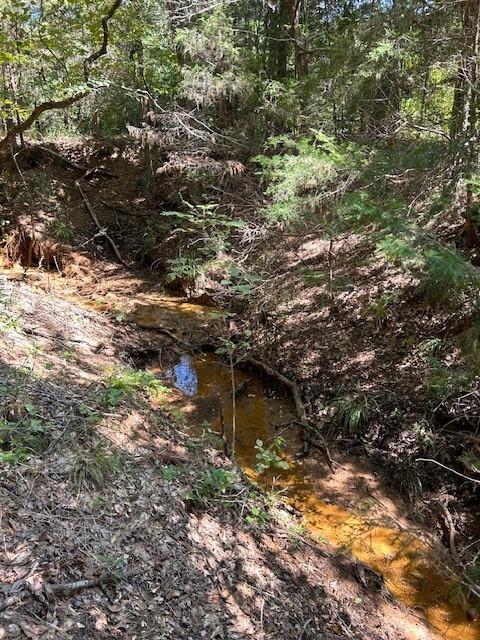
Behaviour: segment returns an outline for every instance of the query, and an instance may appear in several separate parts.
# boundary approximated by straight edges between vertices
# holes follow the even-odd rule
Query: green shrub
[[[478,285],[480,281],[478,272],[462,254],[447,247],[436,246],[426,248],[424,255],[423,275],[424,274],[422,286],[425,298],[430,304],[440,304],[457,300],[461,294],[474,285]]]
[[[467,387],[472,378],[472,373],[464,369],[454,369],[447,367],[437,358],[433,356],[429,356],[428,361],[430,368],[425,384],[427,396],[433,401],[437,401],[456,391],[459,391]]]
[[[257,438],[255,448],[257,452],[256,457],[257,462],[254,469],[259,473],[262,473],[271,468],[274,468],[280,470],[289,470],[289,463],[279,455],[285,450],[285,439],[278,435],[268,447],[264,447],[264,442],[260,439]]]
[[[331,406],[335,409],[335,421],[341,428],[346,429],[349,434],[354,435],[358,435],[361,429],[369,420],[371,413],[371,408],[368,396],[364,393],[353,393],[338,398],[333,401]]]
[[[263,527],[268,523],[269,519],[269,514],[263,509],[259,507],[253,506],[250,510],[245,519],[247,523],[252,526],[256,526]]]
[[[461,295],[480,283],[480,275],[477,269],[458,251],[449,247],[444,247],[413,227],[406,227],[394,234],[388,233],[381,238],[377,244],[377,250],[389,260],[403,269],[419,277],[421,283],[420,289],[426,302],[431,305],[451,304],[459,301]]]
[[[21,403],[17,401],[15,409],[10,412],[15,415],[13,419],[0,418],[0,463],[7,463],[14,464],[26,460],[32,455],[37,454],[44,450],[47,445],[49,440],[48,433],[48,425],[41,416],[36,408],[29,402]]]
[[[398,293],[386,293],[381,295],[378,299],[368,305],[368,310],[373,319],[378,327],[382,326],[390,316],[392,311],[392,307],[396,304],[398,297]]]
[[[187,492],[185,496],[186,500],[196,505],[205,504],[212,500],[226,495],[231,489],[234,482],[234,477],[232,472],[224,469],[214,467],[210,467],[201,474],[191,491]]]
[[[146,392],[152,395],[159,392],[167,392],[169,391],[154,374],[148,371],[142,370],[115,369],[110,372],[105,379],[104,384],[106,389],[98,395],[98,400],[112,407],[116,406],[126,397],[130,397],[139,392]]]
[[[352,166],[348,147],[340,145],[320,131],[312,130],[312,136],[294,141],[287,136],[278,136],[269,140],[266,146],[266,151],[272,151],[274,155],[260,155],[253,159],[261,167],[263,177],[268,182],[267,193],[273,200],[264,212],[269,222],[291,223],[317,212],[320,202],[326,198],[340,172]],[[280,148],[283,153],[274,153]]]

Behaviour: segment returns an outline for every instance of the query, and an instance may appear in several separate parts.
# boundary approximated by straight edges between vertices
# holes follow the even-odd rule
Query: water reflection
[[[187,355],[182,355],[178,363],[172,368],[168,370],[167,374],[168,378],[172,381],[175,387],[184,393],[189,396],[196,396],[198,393],[198,375],[191,356]]]
[[[298,436],[286,452],[289,456],[290,468],[280,473],[277,469],[260,477],[255,469],[256,461],[255,443],[257,438],[268,444],[278,433],[273,426],[262,384],[253,374],[235,369],[235,382],[237,386],[249,379],[248,392],[236,398],[235,412],[236,424],[236,460],[248,477],[267,490],[273,488],[304,515],[308,531],[322,540],[328,540],[339,548],[350,551],[356,558],[384,577],[386,589],[407,606],[423,611],[431,629],[431,637],[446,640],[480,640],[480,627],[469,621],[461,608],[451,603],[449,593],[452,582],[444,572],[443,564],[439,565],[436,552],[415,535],[377,523],[374,519],[350,513],[337,505],[324,502],[320,498],[322,472],[317,476],[313,467],[296,463],[293,457],[299,447]],[[201,418],[205,418],[218,433],[221,426],[218,411],[218,401],[222,403],[226,437],[231,441],[233,413],[230,371],[214,354],[204,354],[194,357],[182,355],[177,364],[168,371],[168,375],[175,387],[190,397],[197,396],[198,413],[194,419],[199,427],[198,436],[204,429]],[[425,637],[422,625],[417,633],[405,636],[412,640]]]

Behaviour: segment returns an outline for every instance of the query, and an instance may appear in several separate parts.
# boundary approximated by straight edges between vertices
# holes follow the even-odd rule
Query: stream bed
[[[456,583],[444,568],[445,551],[424,527],[414,525],[405,515],[406,507],[398,496],[390,495],[379,477],[356,458],[339,458],[340,465],[332,472],[320,451],[313,451],[306,459],[297,460],[296,455],[301,447],[298,429],[283,426],[295,416],[294,404],[283,394],[269,394],[271,386],[251,372],[235,369],[235,385],[245,384],[245,391],[236,401],[236,460],[250,480],[265,490],[273,490],[301,514],[305,528],[312,539],[329,543],[341,553],[352,556],[382,576],[388,592],[404,605],[418,614],[418,627],[409,629],[408,640],[425,639],[425,621],[433,638],[452,640],[480,640],[480,623],[471,621],[461,606],[453,604],[451,589]],[[121,315],[140,327],[166,329],[188,342],[201,344],[220,331],[222,320],[218,310],[166,296],[150,287],[133,292],[130,281],[120,280],[115,289],[109,281],[107,294],[90,305],[88,297],[72,295],[73,283],[49,274],[44,286],[66,298],[93,310]],[[160,349],[158,357],[147,366],[176,390],[174,404],[184,414],[193,434],[200,436],[207,428],[219,432],[221,423],[219,405],[221,401],[227,433],[231,440],[232,402],[230,370],[215,353],[193,355],[179,351],[174,361]],[[284,455],[290,469],[259,474],[255,468],[257,462],[255,444],[259,438],[267,447],[277,435],[283,435],[286,443]],[[378,590],[380,607],[385,594]]]
[[[382,576],[388,592],[404,605],[417,611],[432,631],[432,636],[452,640],[480,640],[480,625],[471,621],[462,608],[451,603],[452,579],[442,567],[442,551],[428,532],[414,527],[402,515],[402,502],[389,500],[381,489],[377,491],[376,479],[353,461],[344,463],[333,473],[324,462],[321,452],[314,451],[306,460],[299,461],[295,456],[301,445],[297,430],[283,426],[294,417],[294,404],[285,397],[275,398],[267,397],[264,382],[251,372],[235,370],[235,384],[244,386],[244,392],[236,400],[235,414],[236,430],[235,446],[237,462],[252,481],[264,489],[279,492],[284,500],[301,513],[306,529],[312,538],[333,545],[341,551],[351,555]],[[157,363],[149,367],[178,390],[178,406],[199,436],[207,427],[220,433],[222,411],[228,439],[232,438],[232,382],[229,368],[214,354],[191,355],[183,352],[175,362],[163,367]],[[177,323],[177,328],[185,322],[205,321],[209,309],[198,305],[179,303],[177,308],[170,299],[162,310],[152,303],[137,310],[139,323],[154,328],[156,320],[164,327],[165,315]],[[284,456],[289,465],[288,470],[259,474],[255,468],[257,462],[255,444],[260,438],[267,447],[280,432],[286,440]],[[367,485],[367,491],[358,491],[362,483]]]

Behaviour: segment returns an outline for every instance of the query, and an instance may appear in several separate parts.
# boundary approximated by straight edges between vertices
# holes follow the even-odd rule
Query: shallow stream
[[[312,538],[329,543],[344,553],[350,554],[382,576],[389,592],[401,603],[418,614],[418,625],[410,626],[405,637],[412,640],[442,638],[446,640],[480,640],[480,623],[470,621],[462,608],[451,603],[452,579],[442,567],[442,558],[446,554],[424,528],[414,526],[405,515],[406,507],[398,497],[389,495],[379,477],[356,459],[339,459],[340,465],[332,472],[320,451],[314,451],[307,459],[299,461],[295,457],[301,446],[297,430],[283,426],[295,417],[293,403],[282,395],[278,398],[268,396],[264,382],[249,371],[235,370],[235,385],[247,382],[245,392],[236,400],[236,460],[253,482],[268,490],[273,489],[301,513],[305,525]],[[178,390],[176,403],[199,436],[207,427],[220,432],[220,401],[222,405],[227,434],[231,439],[232,403],[230,371],[215,354],[190,355],[182,352],[175,362],[160,351],[157,361],[151,363],[151,368]],[[141,327],[166,329],[198,344],[220,331],[219,312],[205,306],[188,303],[153,292],[133,292],[129,283],[120,282],[115,290],[109,282],[108,293],[101,299],[102,309],[109,312],[118,312]],[[256,440],[261,439],[267,447],[278,434],[287,440],[284,456],[290,465],[288,471],[260,474],[256,470]],[[62,296],[88,307],[88,298],[71,294],[66,280],[48,276],[47,291],[55,289]],[[99,311],[99,301],[95,300],[94,309]],[[425,636],[425,622],[429,630]]]
[[[451,604],[452,581],[441,567],[441,554],[436,543],[426,533],[411,526],[405,518],[397,514],[403,510],[401,504],[385,504],[385,494],[372,483],[372,476],[353,463],[344,464],[333,474],[321,458],[321,452],[315,452],[306,461],[299,461],[294,457],[300,446],[298,433],[284,426],[294,415],[293,403],[284,398],[267,398],[262,381],[250,372],[235,370],[235,385],[245,383],[244,393],[237,398],[235,411],[236,433],[236,460],[251,480],[266,489],[273,489],[300,512],[311,536],[340,548],[383,576],[388,591],[400,602],[418,612],[432,630],[432,636],[452,640],[480,640],[480,625],[470,621],[462,608]],[[228,367],[214,354],[191,355],[182,353],[177,362],[155,369],[179,391],[179,407],[200,430],[208,424],[216,432],[220,431],[219,401],[222,405],[227,434],[231,441],[232,410],[231,375]],[[169,300],[163,309],[154,304],[142,305],[134,312],[141,324],[154,327],[156,322],[164,326],[165,312],[181,326],[186,322],[205,321],[210,310],[199,305],[175,303]],[[255,468],[257,462],[255,444],[259,438],[267,447],[280,432],[286,439],[285,457],[289,464],[289,470],[259,474]],[[371,487],[362,493],[357,487],[360,480]],[[334,477],[338,474],[340,479],[336,485]],[[418,637],[412,629],[412,639]]]

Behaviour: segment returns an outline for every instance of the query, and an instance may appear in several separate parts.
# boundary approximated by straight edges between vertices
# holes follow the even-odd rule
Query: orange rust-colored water
[[[440,570],[440,554],[427,542],[428,536],[410,532],[404,527],[385,526],[381,519],[367,518],[324,499],[312,469],[296,462],[293,456],[295,443],[289,438],[286,452],[291,468],[275,477],[275,488],[301,512],[311,533],[352,554],[362,562],[384,576],[389,591],[401,602],[422,614],[431,632],[431,637],[449,640],[480,640],[480,625],[469,621],[463,610],[449,602],[450,579]],[[218,395],[222,400],[227,428],[232,422],[231,380],[229,370],[213,355],[195,357],[183,356],[174,368],[171,381],[186,395],[182,407],[199,424],[201,419],[208,419],[218,427]],[[247,393],[238,399],[236,406],[236,459],[250,478],[264,487],[271,487],[272,476],[260,476],[255,470],[256,440],[260,439],[267,443],[277,434],[272,421],[271,401],[265,397],[262,382],[242,371],[235,371],[236,384],[250,378]],[[171,329],[207,326],[215,323],[215,313],[213,309],[157,295],[132,295],[125,291],[125,295],[118,293],[110,300],[103,300],[106,309],[115,309],[118,302],[125,303],[129,319],[144,327],[166,326]],[[281,402],[275,413],[275,423],[292,416],[292,406]],[[78,296],[72,296],[66,291],[63,295],[82,305],[99,310],[99,301],[91,302]],[[419,636],[413,632],[405,637],[417,640]],[[355,500],[346,500],[351,505]]]
[[[290,469],[275,478],[275,488],[281,491],[284,497],[301,512],[311,533],[345,550],[383,576],[390,593],[405,605],[422,613],[431,631],[431,636],[448,640],[480,640],[480,625],[469,621],[464,611],[449,602],[450,579],[441,571],[438,551],[416,532],[411,534],[404,528],[385,526],[334,504],[324,502],[310,473],[305,475],[303,468],[293,458],[294,449],[288,446]],[[202,418],[218,421],[215,410],[218,394],[222,400],[227,428],[232,422],[231,382],[229,369],[212,354],[194,357],[184,356],[171,373],[173,383],[191,399],[191,403],[197,403],[196,410]],[[237,384],[249,378],[247,393],[238,399],[236,405],[236,460],[252,480],[263,486],[272,484],[272,475],[265,479],[255,471],[256,455],[255,445],[257,438],[266,443],[277,434],[269,420],[269,400],[265,397],[261,382],[243,371],[236,371],[235,376]],[[415,634],[407,637],[417,638]]]

